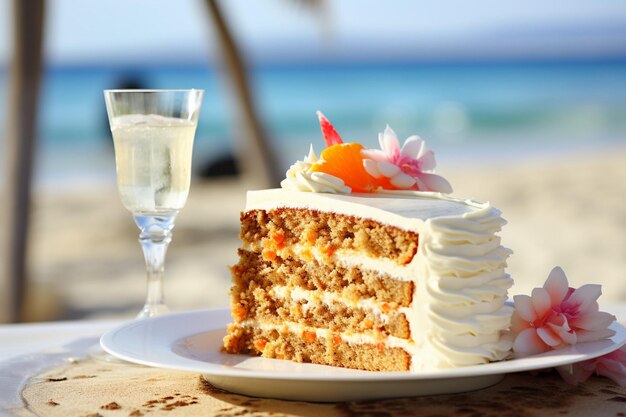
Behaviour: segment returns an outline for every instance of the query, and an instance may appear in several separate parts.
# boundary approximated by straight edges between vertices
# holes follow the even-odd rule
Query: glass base
[[[170,309],[164,304],[149,304],[151,305],[146,304],[139,313],[136,317],[136,319],[143,319],[159,315],[170,312]]]

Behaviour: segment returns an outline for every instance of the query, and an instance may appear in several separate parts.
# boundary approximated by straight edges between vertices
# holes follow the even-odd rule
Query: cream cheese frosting
[[[348,194],[351,192],[351,188],[345,185],[344,181],[339,178],[329,174],[321,172],[311,172],[311,166],[318,161],[312,145],[311,144],[308,156],[307,155],[302,161],[298,161],[293,164],[286,173],[286,177],[281,183],[282,188],[295,191],[321,193],[333,193]]]
[[[412,261],[405,266],[393,265],[347,251],[339,251],[332,255],[338,264],[357,265],[361,268],[387,272],[398,279],[414,281],[415,285],[412,306],[403,310],[409,322],[413,343],[406,343],[390,338],[386,343],[396,346],[400,345],[412,355],[412,370],[432,369],[484,363],[508,358],[512,344],[505,331],[509,328],[512,308],[506,304],[507,292],[513,281],[505,272],[506,261],[511,252],[502,246],[496,234],[506,222],[499,211],[489,204],[453,198],[439,193],[410,191],[386,191],[374,194],[352,194],[348,195],[313,192],[303,192],[288,186],[287,189],[274,189],[248,192],[246,210],[288,208],[302,208],[368,218],[381,223],[418,233],[419,237],[418,251]]]

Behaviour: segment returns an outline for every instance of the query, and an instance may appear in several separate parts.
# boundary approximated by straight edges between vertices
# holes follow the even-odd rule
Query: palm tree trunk
[[[33,159],[36,140],[37,105],[42,64],[42,42],[45,0],[13,0],[14,48],[14,57],[12,65],[9,108],[5,155],[6,175],[5,194],[2,200],[2,215],[0,228],[2,235],[1,248],[2,266],[0,280],[0,322],[11,322],[18,321],[22,313],[27,285],[26,264],[30,201],[31,181],[33,170]]]
[[[224,71],[230,82],[235,97],[239,122],[234,125],[242,127],[242,132],[233,132],[237,154],[237,162],[244,177],[253,187],[264,188],[278,185],[283,174],[279,169],[269,145],[262,125],[260,122],[250,88],[244,62],[241,54],[222,12],[217,0],[205,0],[221,49]]]

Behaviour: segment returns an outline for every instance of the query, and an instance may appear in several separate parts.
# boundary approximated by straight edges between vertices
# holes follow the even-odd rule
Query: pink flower
[[[442,177],[431,173],[436,165],[434,154],[431,150],[427,149],[423,140],[417,136],[408,137],[401,149],[395,132],[388,125],[384,132],[378,136],[381,150],[362,150],[361,153],[364,158],[363,165],[368,174],[375,178],[388,177],[392,185],[400,189],[411,189],[425,191],[436,191],[444,193],[451,193],[452,189],[449,182]]]
[[[574,385],[585,382],[594,372],[598,375],[604,376],[609,378],[621,386],[626,388],[626,344],[619,349],[600,357],[586,361],[581,362],[556,368],[559,373],[567,383]]]
[[[616,319],[613,315],[603,312],[599,312],[597,300],[601,293],[601,286],[588,284],[576,289],[570,288],[564,272],[560,267],[554,267],[543,287],[533,289],[531,296],[519,295],[514,297],[515,310],[512,317],[511,329],[516,335],[513,347],[514,354],[519,357],[541,353],[553,349],[557,349],[581,342],[597,341],[613,336],[615,332],[607,328]]]

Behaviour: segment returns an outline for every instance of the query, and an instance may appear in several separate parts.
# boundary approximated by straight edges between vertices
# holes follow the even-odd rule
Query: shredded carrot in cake
[[[269,249],[264,249],[262,253],[263,258],[266,260],[271,261],[276,259],[277,255],[276,251]]]
[[[384,328],[382,327],[377,327],[375,330],[375,336],[377,339],[381,339],[385,338]]]
[[[323,247],[322,247],[321,251],[326,258],[330,258],[334,254],[337,249],[334,245],[327,245]]]
[[[383,314],[389,314],[389,312],[393,310],[397,310],[398,306],[398,304],[394,302],[389,303],[385,302],[380,305],[381,312],[382,310]]]
[[[240,322],[244,320],[246,316],[246,311],[242,306],[238,305],[232,309],[232,315],[233,319],[237,322]]]
[[[302,336],[303,340],[308,343],[313,343],[317,338],[317,336],[315,332],[305,331],[303,331]]]
[[[254,347],[261,352],[263,351],[268,342],[265,339],[261,338],[254,341]]]
[[[311,229],[306,229],[302,234],[303,240],[310,245],[314,245],[316,241],[318,236],[317,232]]]
[[[284,240],[284,235],[282,231],[272,231],[270,234],[270,238],[274,241],[277,246],[279,247],[283,244]]]

